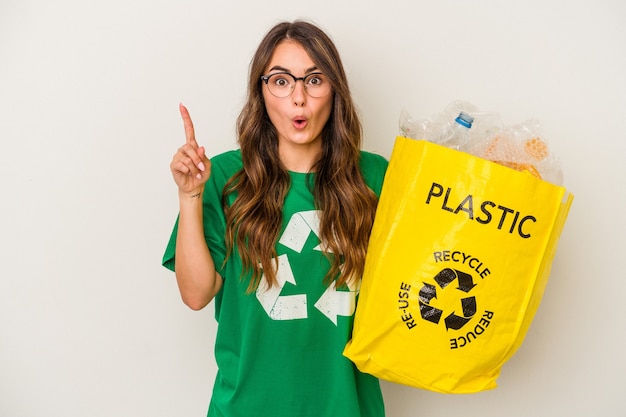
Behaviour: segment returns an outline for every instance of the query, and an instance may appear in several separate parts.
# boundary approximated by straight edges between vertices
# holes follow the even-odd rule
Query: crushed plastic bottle
[[[407,111],[403,108],[400,117],[400,131],[403,136],[419,140],[424,140],[464,152],[534,176],[539,179],[561,186],[564,181],[559,158],[549,149],[547,141],[542,136],[539,120],[529,119],[515,125],[505,125],[498,113],[482,111],[470,103],[463,101],[453,101],[442,112],[436,113],[425,119],[413,119]]]
[[[461,111],[458,116],[454,120],[454,122],[449,124],[444,131],[439,142],[441,145],[458,150],[464,150],[470,142],[470,130],[474,121],[473,117],[467,113]]]

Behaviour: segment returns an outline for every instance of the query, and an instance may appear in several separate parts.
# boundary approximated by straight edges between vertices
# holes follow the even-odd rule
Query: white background
[[[486,111],[498,111],[510,125],[532,117],[541,120],[545,137],[562,162],[566,185],[576,196],[560,243],[544,298],[522,347],[504,367],[496,390],[472,395],[443,395],[383,382],[389,417],[429,416],[626,416],[626,281],[624,244],[625,228],[626,3],[620,0],[432,1],[297,1],[99,0],[0,0],[0,263],[0,415],[10,417],[205,416],[215,372],[213,307],[194,313],[180,302],[173,275],[159,265],[177,210],[177,195],[167,165],[184,138],[177,108],[179,101],[189,106],[201,142],[213,154],[235,147],[234,120],[243,102],[249,60],[263,34],[279,20],[306,17],[318,23],[333,37],[342,55],[365,126],[365,148],[389,157],[403,106],[416,117],[427,117],[460,98]]]

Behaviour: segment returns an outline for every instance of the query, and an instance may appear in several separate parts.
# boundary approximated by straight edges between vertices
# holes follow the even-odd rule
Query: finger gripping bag
[[[391,157],[372,230],[351,340],[343,352],[361,370],[388,381],[444,393],[471,393],[494,388],[502,366],[521,344],[538,307],[546,285],[556,248],[573,196],[564,188],[483,159],[422,140],[397,137]]]

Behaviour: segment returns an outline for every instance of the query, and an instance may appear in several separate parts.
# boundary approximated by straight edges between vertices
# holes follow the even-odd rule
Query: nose
[[[305,104],[306,102],[306,96],[307,94],[305,90],[304,80],[301,80],[301,79],[296,81],[291,96],[294,103],[295,104],[301,106]]]

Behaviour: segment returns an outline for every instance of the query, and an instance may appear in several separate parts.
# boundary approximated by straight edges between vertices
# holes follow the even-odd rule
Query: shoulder
[[[388,160],[382,156],[377,154],[365,151],[361,151],[360,162],[360,167],[366,184],[379,196],[384,178],[388,165]]]
[[[211,164],[211,176],[218,176],[227,180],[240,170],[243,168],[241,153],[239,149],[231,150],[214,156],[210,158]]]
[[[360,156],[361,169],[364,170],[370,170],[368,169],[386,171],[388,164],[388,160],[381,155],[365,151],[360,151],[361,157]]]
[[[210,158],[212,164],[220,166],[232,166],[242,168],[242,158],[240,149],[233,149],[235,150],[230,150],[216,155]]]

